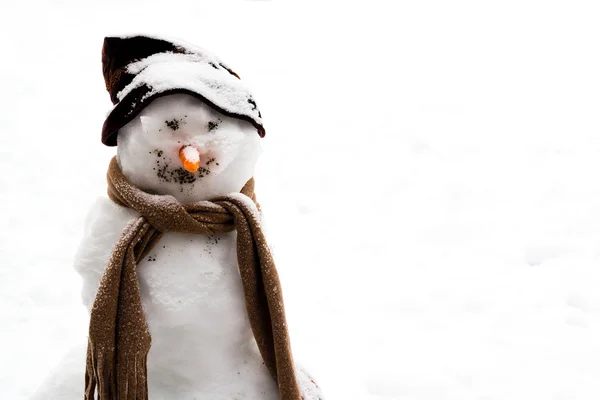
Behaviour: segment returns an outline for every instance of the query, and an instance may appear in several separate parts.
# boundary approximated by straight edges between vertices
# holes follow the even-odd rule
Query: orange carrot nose
[[[195,173],[198,169],[200,164],[200,156],[199,152],[195,147],[190,145],[186,145],[181,148],[179,152],[179,155],[184,168],[186,170],[191,173]]]

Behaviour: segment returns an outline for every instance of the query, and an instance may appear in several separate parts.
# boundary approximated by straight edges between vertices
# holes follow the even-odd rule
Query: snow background
[[[600,120],[597,115],[600,105],[600,6],[594,1],[332,1],[117,1],[79,2],[69,0],[49,2],[6,2],[1,12],[0,188],[0,399],[26,399],[72,344],[86,339],[86,312],[80,301],[79,277],[70,266],[83,230],[83,219],[96,197],[105,193],[105,170],[116,149],[101,146],[100,129],[110,103],[101,74],[100,53],[103,37],[118,32],[148,32],[178,37],[213,51],[236,70],[253,91],[264,116],[267,134],[257,176],[257,192],[266,215],[283,283],[295,355],[319,379],[330,400],[345,399],[335,382],[348,382],[344,370],[348,366],[373,399],[563,400],[600,398],[600,204]]]

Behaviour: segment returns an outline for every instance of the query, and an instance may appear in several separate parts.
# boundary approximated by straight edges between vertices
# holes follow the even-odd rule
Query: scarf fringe
[[[98,392],[97,400],[110,400],[115,399],[113,395],[116,391],[116,381],[113,373],[114,369],[112,357],[112,352],[107,352],[102,349],[97,349],[90,340],[88,344],[86,367],[86,383],[85,400],[96,400],[95,392]]]
[[[123,355],[117,365],[117,376],[114,375],[115,368],[114,361],[108,359],[114,352],[108,352],[96,349],[90,341],[88,347],[85,382],[85,400],[148,400],[147,361],[147,354],[137,353],[133,354],[131,353]],[[97,398],[95,395],[97,390]]]

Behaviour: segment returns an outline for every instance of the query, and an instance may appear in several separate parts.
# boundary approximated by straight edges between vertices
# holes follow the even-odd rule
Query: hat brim
[[[265,131],[264,127],[252,118],[246,115],[238,114],[224,109],[215,104],[202,95],[189,89],[176,88],[167,90],[147,96],[152,91],[148,86],[143,85],[134,89],[125,96],[113,109],[107,117],[103,125],[102,132],[102,143],[108,146],[116,146],[118,131],[132,120],[148,105],[154,100],[161,97],[173,94],[187,94],[195,97],[217,111],[227,116],[250,122],[256,129],[261,138],[265,136]]]

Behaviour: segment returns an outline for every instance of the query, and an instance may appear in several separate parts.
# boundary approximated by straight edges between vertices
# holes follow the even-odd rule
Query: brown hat
[[[104,123],[102,131],[102,143],[108,146],[116,146],[118,130],[136,117],[143,108],[156,98],[175,93],[184,93],[196,97],[223,114],[249,122],[255,127],[262,138],[265,134],[261,114],[250,92],[242,83],[238,75],[211,53],[191,45],[145,36],[133,36],[129,37],[105,37],[102,52],[103,73],[107,89],[114,106]]]

